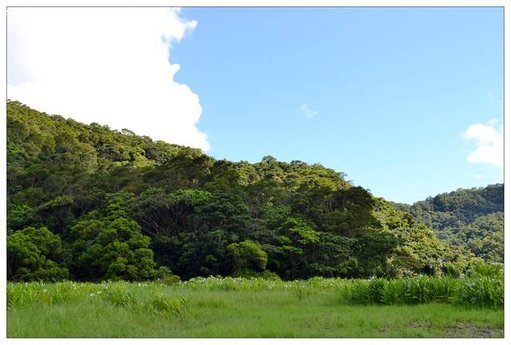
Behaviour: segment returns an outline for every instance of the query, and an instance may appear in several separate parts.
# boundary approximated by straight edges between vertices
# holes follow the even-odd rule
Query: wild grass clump
[[[368,304],[370,300],[369,296],[370,294],[369,285],[369,281],[365,280],[352,280],[347,284],[341,287],[340,291],[341,293],[341,300],[350,304]]]
[[[237,294],[267,292],[275,291],[294,296],[301,301],[309,297],[328,293],[332,294],[339,293],[343,303],[360,305],[369,304],[396,305],[412,305],[430,303],[439,303],[490,308],[503,308],[504,296],[503,269],[500,265],[473,267],[464,278],[419,276],[391,280],[380,278],[348,280],[335,278],[315,278],[297,281],[267,280],[260,278],[219,277],[195,278],[184,282],[180,281],[169,284],[161,281],[132,283],[124,282],[84,283],[69,282],[47,283],[36,282],[26,283],[7,283],[7,306],[8,310],[35,305],[62,305],[85,301],[89,303],[104,303],[111,306],[133,310],[146,311],[167,315],[186,316],[187,298],[175,297],[176,292],[182,293],[186,296],[197,292],[211,292],[215,293],[230,292]]]
[[[405,300],[404,296],[406,296],[407,289],[407,285],[404,280],[390,280],[386,282],[381,296],[380,303],[387,305],[391,305],[404,304]]]
[[[417,276],[409,278],[390,280],[375,278],[368,280],[355,280],[351,281],[340,289],[340,295],[342,302],[350,304],[381,304],[390,305],[407,304],[444,303],[448,304],[453,303],[479,307],[502,308],[504,295],[503,280],[492,277],[480,276],[473,278],[459,279],[448,277]]]
[[[41,283],[11,283],[7,285],[7,308],[10,309],[21,307],[32,304],[35,301],[37,301],[41,288],[39,285]]]
[[[504,272],[503,265],[499,263],[495,263],[491,264],[482,262],[479,262],[472,265],[467,273],[467,277],[463,282],[457,297],[455,303],[465,305],[481,307],[499,308],[503,308],[504,302]]]
[[[135,307],[137,304],[137,300],[133,292],[129,289],[124,286],[116,284],[112,284],[110,285],[106,285],[104,290],[97,292],[104,300],[115,306],[122,307]]]
[[[407,304],[418,304],[427,303],[432,301],[433,291],[433,285],[432,283],[434,278],[427,276],[420,276],[416,277],[410,278],[405,278],[406,290],[404,298]]]
[[[189,297],[170,298],[158,292],[153,298],[149,304],[147,309],[148,309],[157,314],[161,315],[165,317],[174,316],[179,317],[183,317],[189,314],[188,302],[191,301]]]
[[[300,300],[302,300],[306,298],[314,293],[315,288],[305,283],[303,284],[296,284],[292,286],[291,290],[294,295]]]
[[[499,263],[494,263],[476,262],[471,265],[467,273],[467,277],[472,278],[488,277],[494,279],[503,280],[504,276],[504,269],[503,264]]]
[[[469,306],[497,308],[503,308],[504,302],[504,287],[503,280],[490,277],[483,276],[476,279],[469,279],[462,284],[459,295],[457,296],[456,303]]]
[[[432,287],[431,288],[433,293],[432,298],[433,301],[439,303],[452,303],[458,294],[461,287],[461,280],[448,276],[434,279],[431,282]]]

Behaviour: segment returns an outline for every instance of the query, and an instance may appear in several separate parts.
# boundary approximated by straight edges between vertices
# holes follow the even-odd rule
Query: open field
[[[383,280],[361,281],[316,278],[306,281],[289,282],[225,278],[201,278],[178,284],[164,285],[158,282],[136,283],[119,282],[113,283],[8,283],[8,337],[503,337],[504,315],[501,305],[474,307],[465,301],[468,289],[478,285],[475,280],[469,281],[422,277],[391,283]],[[383,298],[386,290],[396,298],[387,300]],[[486,294],[485,300],[497,297]],[[360,296],[366,296],[365,302]]]

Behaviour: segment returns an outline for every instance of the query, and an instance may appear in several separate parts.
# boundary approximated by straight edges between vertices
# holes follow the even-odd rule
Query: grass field
[[[8,304],[7,331],[8,337],[251,337],[495,337],[503,337],[504,315],[502,306],[474,307],[460,299],[464,288],[474,287],[474,282],[461,282],[448,293],[453,297],[445,296],[445,287],[439,294],[424,284],[420,301],[409,294],[416,280],[410,280],[406,299],[394,298],[392,306],[370,300],[378,290],[382,301],[385,290],[381,281],[352,281],[317,278],[307,281],[290,282],[224,278],[199,278],[184,283],[165,285],[157,282],[137,283],[120,282],[95,284],[66,282],[58,283],[8,283]],[[360,293],[370,298],[365,302],[360,299]],[[395,291],[387,282],[386,288]],[[431,282],[438,283],[434,277]]]

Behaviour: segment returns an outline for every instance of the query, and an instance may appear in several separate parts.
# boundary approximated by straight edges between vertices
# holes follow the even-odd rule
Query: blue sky
[[[124,128],[156,139],[200,148],[217,159],[257,162],[269,154],[283,161],[299,160],[323,165],[345,173],[350,180],[389,200],[409,203],[462,187],[476,187],[503,181],[503,10],[499,8],[192,8],[175,9],[132,7],[65,8],[53,7],[9,7],[7,13],[7,97],[50,114],[58,114],[86,123],[97,122],[118,130]]]
[[[207,134],[210,145],[209,154],[219,159],[258,161],[265,155],[272,155],[282,161],[300,160],[310,163],[319,163],[347,174],[349,180],[370,190],[376,195],[398,202],[412,202],[461,187],[475,187],[503,181],[502,168],[497,164],[468,162],[467,157],[477,148],[478,140],[463,135],[469,126],[479,124],[498,130],[503,120],[503,12],[498,8],[183,8],[181,17],[199,22],[196,29],[172,49],[171,60],[182,66],[174,79],[187,85],[199,96],[203,111],[198,127]]]

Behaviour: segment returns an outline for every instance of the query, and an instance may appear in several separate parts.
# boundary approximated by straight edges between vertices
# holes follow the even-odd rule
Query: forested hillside
[[[503,263],[504,259],[504,184],[495,184],[483,188],[461,189],[448,193],[443,193],[415,203],[411,206],[401,204],[397,206],[402,210],[412,212],[418,222],[422,223],[435,230],[438,237],[452,244],[463,246],[473,254],[489,262],[498,262]]]
[[[316,164],[311,165],[300,161],[280,162],[269,155],[256,164],[213,159],[199,150],[165,143],[136,135],[129,130],[115,131],[95,123],[87,125],[59,116],[50,116],[11,100],[7,104],[7,132],[8,280],[48,280],[69,279],[85,281],[98,281],[108,279],[142,280],[170,276],[171,272],[185,279],[197,276],[221,275],[244,276],[279,276],[284,279],[308,278],[314,276],[337,277],[403,276],[417,273],[436,274],[463,269],[469,260],[458,247],[444,244],[431,229],[415,221],[413,214],[395,208],[387,201],[373,196],[363,188],[350,184],[343,174]]]

